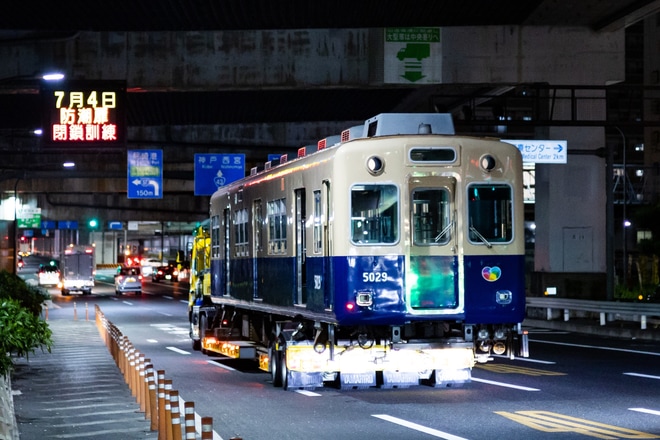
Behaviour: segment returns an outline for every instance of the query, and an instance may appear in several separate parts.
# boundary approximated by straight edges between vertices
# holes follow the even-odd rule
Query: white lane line
[[[150,343],[158,343],[158,340],[154,339],[147,339],[146,341]]]
[[[182,423],[182,427],[185,427],[185,405],[186,401],[179,397],[179,412],[181,417],[183,421]],[[202,434],[202,425],[201,421],[202,417],[196,412],[194,413],[195,423],[195,427],[196,433]],[[221,436],[214,430],[213,433],[213,440],[223,440]]]
[[[190,355],[190,353],[186,351],[176,348],[177,347],[168,346],[167,349],[180,354],[186,355]]]
[[[660,416],[660,411],[643,408],[628,408],[629,410],[639,412],[653,415]]]
[[[533,388],[521,386],[500,382],[492,381],[473,377],[470,379],[474,382],[478,382],[492,385],[510,388],[526,391],[540,391],[540,389]]]
[[[178,301],[185,304],[189,304],[189,301],[187,300],[180,300]]]
[[[172,314],[160,311],[158,311],[158,313],[167,317],[169,317],[173,316]]]
[[[632,376],[645,378],[654,379],[660,380],[660,376],[656,376],[638,373],[630,372],[625,372],[624,375],[627,375]]]
[[[296,392],[303,395],[311,397],[319,397],[322,395],[308,390],[295,390],[295,392]]]
[[[173,300],[173,297],[164,295],[163,297],[162,295],[162,298],[170,300]]]
[[[133,305],[133,303],[123,300],[125,301],[121,301],[125,304],[131,306]]]
[[[543,343],[547,344],[567,346],[581,348],[600,349],[598,350],[613,351],[640,354],[656,356],[660,356],[660,352],[653,352],[636,350],[619,348],[609,347],[597,346],[582,344],[576,344],[557,342],[552,341],[534,340],[530,339],[531,342]]]
[[[208,363],[219,367],[225,369],[229,371],[236,371],[234,368],[230,367],[216,361],[209,360]]]
[[[529,358],[517,357],[513,360],[517,361],[521,361],[533,363],[547,364],[552,365],[556,364],[556,362],[552,361],[547,361]],[[501,355],[493,355],[494,358],[509,359],[511,358],[509,356]]]
[[[444,439],[449,440],[467,440],[467,439],[448,433],[430,428],[411,422],[384,414],[375,414],[371,416],[418,431],[431,435],[435,437]]]

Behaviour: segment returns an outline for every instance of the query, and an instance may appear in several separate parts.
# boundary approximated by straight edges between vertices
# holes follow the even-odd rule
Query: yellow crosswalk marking
[[[546,411],[518,411],[514,413],[502,411],[496,411],[495,413],[514,421],[537,430],[550,433],[568,432],[572,432],[606,440],[627,439],[653,439],[660,438],[656,435],[588,420]]]
[[[521,374],[533,376],[553,376],[566,375],[565,373],[548,371],[530,368],[509,365],[501,364],[495,364],[490,363],[486,364],[478,364],[474,367],[497,373],[508,374]]]

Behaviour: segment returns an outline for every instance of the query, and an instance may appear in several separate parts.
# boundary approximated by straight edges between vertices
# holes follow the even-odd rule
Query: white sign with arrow
[[[510,140],[502,139],[502,142],[510,143],[518,148],[521,152],[523,158],[523,162],[529,163],[563,164],[567,163],[567,140]]]

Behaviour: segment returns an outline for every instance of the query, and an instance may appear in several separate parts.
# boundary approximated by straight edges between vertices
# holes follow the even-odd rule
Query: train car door
[[[458,310],[461,306],[459,295],[459,275],[456,245],[455,181],[452,177],[427,177],[414,177],[409,181],[410,199],[411,248],[408,268],[417,281],[408,288],[407,297],[408,306],[412,313],[427,313],[439,310]]]
[[[223,284],[224,291],[224,295],[231,295],[230,285],[231,287],[231,272],[230,274],[231,263],[230,258],[231,258],[230,235],[231,220],[230,209],[225,209],[223,212],[223,235],[224,235],[223,239],[224,243],[223,250],[224,256],[223,254],[224,268],[223,272],[224,278],[224,286]]]
[[[261,256],[262,244],[262,238],[263,216],[261,198],[253,201],[252,215],[253,221],[252,227],[253,233],[252,266],[253,264],[253,298],[259,298],[259,260]]]
[[[306,236],[305,232],[306,210],[305,188],[295,190],[295,261],[296,283],[296,295],[294,299],[296,304],[306,304],[306,269],[305,265],[306,253]]]

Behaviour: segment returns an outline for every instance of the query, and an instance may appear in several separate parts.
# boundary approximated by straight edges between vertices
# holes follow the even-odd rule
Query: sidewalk
[[[136,401],[101,337],[94,321],[53,319],[47,321],[53,333],[52,353],[38,351],[27,359],[15,359],[15,370],[12,376],[12,386],[16,419],[21,439],[66,439],[79,438],[95,440],[138,439],[155,439],[159,434],[150,430],[150,424]]]

